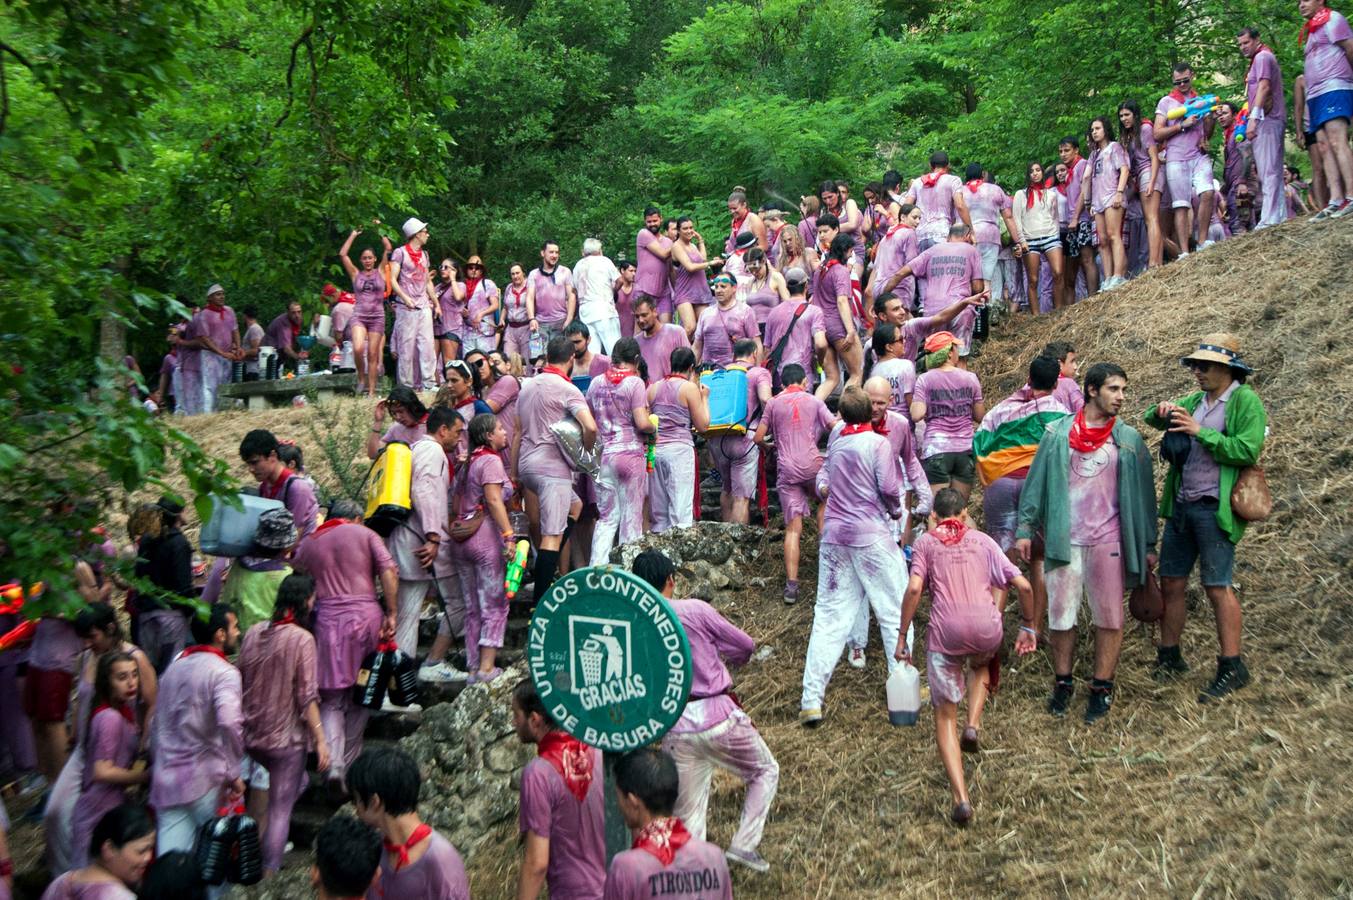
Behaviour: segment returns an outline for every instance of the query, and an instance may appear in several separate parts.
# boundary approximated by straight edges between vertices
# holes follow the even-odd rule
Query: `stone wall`
[[[665,553],[678,567],[678,595],[720,603],[745,590],[780,589],[783,572],[782,532],[768,531],[760,527],[702,521],[689,528],[674,529],[659,535],[651,534],[612,550],[611,564],[629,569],[635,557],[645,550],[656,549]]]
[[[468,857],[494,826],[517,816],[521,769],[534,756],[535,747],[520,743],[512,727],[510,699],[513,686],[526,674],[523,667],[514,665],[488,685],[468,685],[453,702],[434,705],[424,711],[418,729],[398,744],[418,762],[424,779],[420,804],[421,815]]]

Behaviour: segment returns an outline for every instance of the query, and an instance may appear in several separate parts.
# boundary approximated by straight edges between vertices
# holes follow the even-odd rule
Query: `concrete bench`
[[[291,405],[296,396],[314,394],[314,402],[321,403],[329,401],[337,394],[356,395],[358,390],[355,372],[333,373],[326,372],[288,379],[262,380],[221,385],[218,390],[218,401],[243,400],[249,410],[266,409],[270,407]]]

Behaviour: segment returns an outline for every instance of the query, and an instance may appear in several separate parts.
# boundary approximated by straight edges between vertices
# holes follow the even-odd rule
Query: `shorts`
[[[1083,595],[1088,599],[1093,624],[1100,628],[1121,630],[1124,622],[1124,576],[1120,543],[1090,546],[1072,545],[1070,563],[1056,568],[1045,568],[1045,580],[1048,597],[1048,619],[1050,631],[1074,630]]]
[[[976,478],[975,461],[971,450],[960,452],[937,453],[922,460],[922,466],[929,484],[940,484],[953,481],[972,486]]]
[[[758,478],[759,448],[746,436],[723,435],[710,438],[708,442],[714,464],[719,473],[722,483],[721,491],[739,499],[752,499],[756,494]]]
[[[1051,235],[1032,239],[1025,238],[1028,245],[1028,251],[1041,254],[1045,256],[1054,249],[1061,250],[1061,241],[1059,235]]]
[[[369,332],[384,335],[386,331],[386,317],[383,309],[372,313],[355,313],[349,321],[349,332],[353,325],[360,325]]]
[[[68,671],[40,669],[29,665],[24,683],[22,701],[23,710],[31,721],[45,723],[64,723],[68,711],[74,675]]]
[[[1166,160],[1166,179],[1172,199],[1171,206],[1176,209],[1190,208],[1195,197],[1213,191],[1214,176],[1211,159],[1205,155],[1193,159],[1176,161]]]
[[[966,695],[966,671],[987,667],[995,653],[964,655],[952,655],[935,652],[927,652],[927,682],[930,694],[931,707],[937,707],[943,703],[959,704]]]
[[[1019,502],[1026,479],[1006,476],[997,479],[987,486],[983,492],[983,510],[984,530],[999,546],[1003,552],[1009,552],[1015,544]]]
[[[1176,500],[1172,515],[1164,525],[1159,564],[1159,575],[1163,578],[1187,578],[1196,562],[1200,560],[1200,579],[1203,587],[1229,587],[1232,583],[1235,548],[1228,535],[1221,529],[1216,520],[1219,503],[1213,497],[1194,501]]]
[[[1138,192],[1146,191],[1148,194],[1159,190],[1161,178],[1159,168],[1157,171],[1156,181],[1149,183],[1151,169],[1150,164],[1137,169],[1134,173],[1134,176]]]
[[[795,518],[805,518],[812,515],[812,501],[816,496],[816,488],[815,479],[799,482],[791,482],[777,481],[776,488],[783,514],[785,525],[790,524]]]
[[[463,340],[460,334],[451,330],[448,330],[437,333],[435,336],[437,340],[447,340],[454,341],[458,344],[463,344]]]
[[[1094,244],[1094,233],[1092,224],[1089,219],[1084,219],[1074,226],[1069,226],[1061,235],[1063,250],[1066,255],[1071,258],[1078,258],[1083,248],[1092,248]]]
[[[1309,114],[1307,127],[1313,132],[1317,132],[1327,123],[1341,118],[1346,124],[1353,120],[1353,90],[1334,90],[1307,99],[1307,107]]]
[[[540,533],[547,536],[562,535],[567,527],[570,507],[580,500],[573,490],[573,478],[536,474],[523,470],[521,477],[523,487],[537,495],[539,507]]]

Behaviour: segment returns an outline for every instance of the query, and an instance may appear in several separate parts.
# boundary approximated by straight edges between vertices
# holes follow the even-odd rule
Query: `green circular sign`
[[[530,624],[527,648],[528,669],[543,703],[559,726],[579,740],[604,750],[620,752],[644,746],[661,737],[680,717],[689,694],[691,677],[690,648],[682,625],[664,597],[643,580],[626,571],[607,566],[579,569],[557,580],[537,605]]]

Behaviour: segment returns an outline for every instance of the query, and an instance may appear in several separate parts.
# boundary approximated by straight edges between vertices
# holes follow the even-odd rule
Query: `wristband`
[[[1020,631],[1029,633],[1037,637],[1038,633],[1036,629],[1021,625],[1020,627]]]

